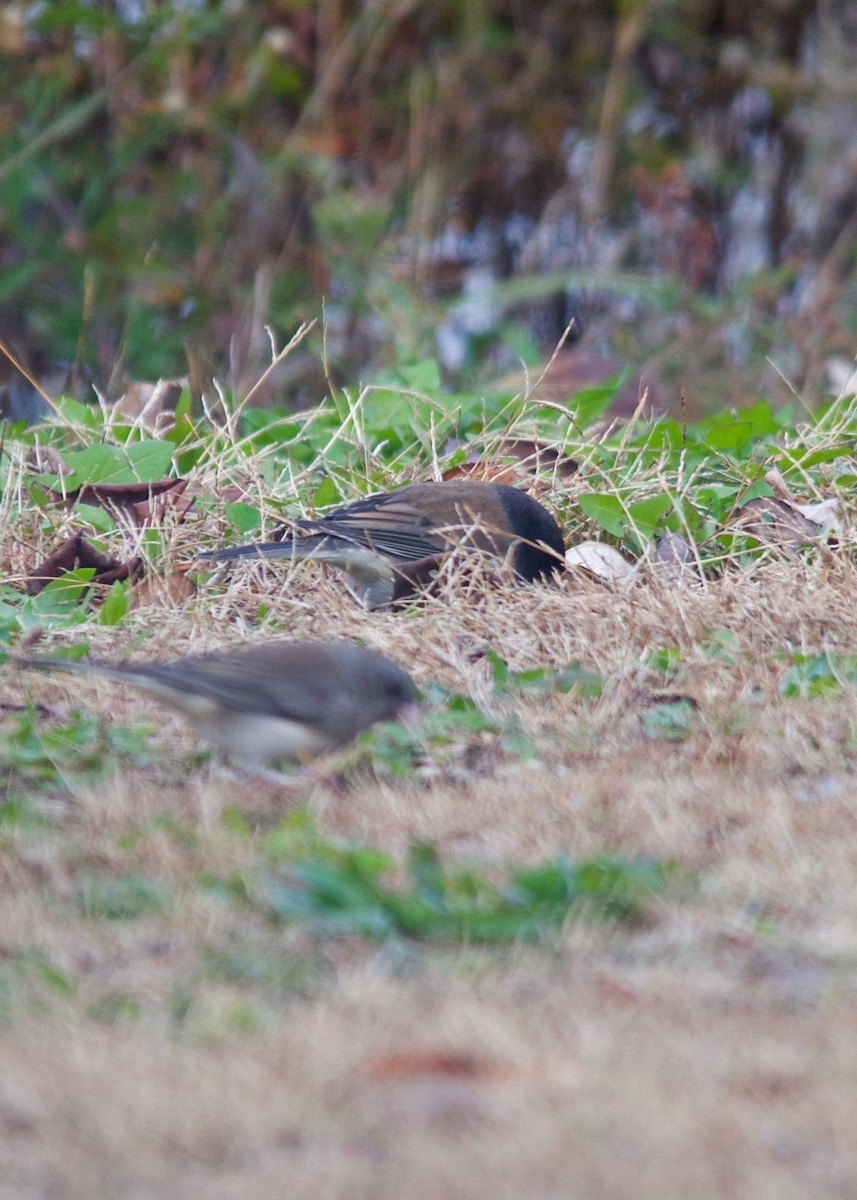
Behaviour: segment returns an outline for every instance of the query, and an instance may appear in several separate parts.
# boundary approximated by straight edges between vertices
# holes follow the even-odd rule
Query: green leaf
[[[332,476],[327,475],[322,480],[314,492],[312,502],[314,507],[321,509],[334,505],[341,502],[341,496],[334,480]]]
[[[696,709],[690,700],[682,698],[673,701],[666,701],[652,705],[644,711],[641,718],[644,731],[651,739],[662,739],[670,741],[682,741],[691,734],[696,715]]]
[[[774,492],[770,485],[763,480],[756,480],[745,490],[741,489],[741,501],[742,505],[753,499],[761,497],[766,498],[773,496]]]
[[[36,596],[29,598],[21,614],[26,621],[26,627],[40,620],[60,620],[74,616],[85,619],[86,613],[81,608],[89,598],[91,581],[95,573],[95,568],[76,568],[51,581]]]
[[[545,937],[574,915],[629,921],[638,920],[675,872],[671,864],[604,856],[576,863],[560,858],[540,867],[512,870],[507,885],[499,886],[489,875],[473,867],[444,867],[436,848],[427,843],[413,843],[408,854],[408,885],[392,887],[383,878],[392,867],[386,857],[367,847],[338,847],[322,841],[314,849],[314,858],[287,865],[278,876],[263,873],[253,891],[266,912],[282,920],[307,922],[320,934],[356,934],[385,939],[397,934],[427,940],[494,942]]]
[[[662,522],[664,516],[672,506],[672,498],[667,493],[628,505],[628,514],[633,528],[640,531],[644,536],[649,537],[658,529]]]
[[[68,491],[86,484],[116,484],[156,482],[166,477],[171,470],[174,448],[170,442],[148,439],[123,446],[96,444],[65,453],[64,460],[73,473],[62,478],[55,476],[43,476],[51,489]]]
[[[586,699],[594,699],[601,695],[603,684],[601,677],[573,662],[567,668],[539,667],[517,672],[512,671],[501,657],[492,651],[487,651],[485,657],[491,666],[495,689],[502,694],[517,688],[542,691],[547,694],[557,692],[564,694],[573,691]]]
[[[614,494],[583,493],[578,498],[581,509],[616,539],[639,533],[644,539],[651,537],[672,505],[672,498],[666,493],[642,501],[627,504]]]
[[[121,878],[103,878],[89,877],[83,880],[78,899],[83,915],[92,919],[131,920],[149,913],[164,913],[170,908],[170,900],[161,883],[132,876]]]
[[[616,495],[603,495],[599,493],[581,493],[578,499],[579,506],[585,514],[591,518],[615,538],[621,538],[627,525],[627,517],[624,505]]]
[[[440,373],[437,362],[433,359],[427,359],[417,363],[399,367],[399,374],[404,384],[408,388],[418,392],[432,393],[440,389],[441,385]]]
[[[260,510],[247,502],[228,502],[224,507],[224,512],[227,519],[238,534],[245,535],[258,528],[261,520]]]
[[[171,475],[174,450],[172,443],[166,440],[147,440],[136,442],[124,447],[128,462],[136,480],[143,482],[157,482]]]
[[[100,506],[85,504],[77,502],[75,506],[76,513],[81,522],[85,522],[89,527],[99,533],[108,533],[116,529],[117,525],[115,518],[108,510]]]
[[[98,624],[112,626],[118,625],[127,614],[129,606],[128,582],[116,580],[111,586],[107,596],[102,603],[98,613]]]
[[[789,698],[816,698],[829,695],[839,690],[844,682],[857,682],[857,656],[837,656],[827,653],[812,654],[796,654],[792,656],[792,666],[784,673],[779,686],[780,693]]]
[[[599,384],[574,392],[567,403],[573,413],[573,422],[582,433],[606,411],[629,376],[630,370],[627,366],[622,372]]]

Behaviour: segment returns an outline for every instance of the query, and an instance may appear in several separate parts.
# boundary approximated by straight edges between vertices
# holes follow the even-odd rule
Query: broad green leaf
[[[568,402],[568,407],[573,413],[573,422],[580,431],[584,431],[605,412],[628,377],[629,369],[625,368],[621,373],[597,385],[574,392]]]
[[[129,607],[128,585],[126,581],[117,580],[111,586],[107,596],[102,603],[98,611],[98,624],[112,626],[119,624],[126,615]]]
[[[399,373],[406,387],[418,392],[433,393],[441,388],[441,380],[437,362],[433,359],[428,359],[399,368]]]
[[[91,581],[95,573],[94,568],[77,568],[63,574],[60,578],[51,581],[36,596],[29,598],[26,608],[31,617],[47,619],[51,618],[60,619],[78,612],[83,601],[88,597]]]
[[[578,498],[581,509],[614,537],[621,538],[638,532],[645,538],[653,534],[672,505],[672,498],[665,493],[636,503],[626,504],[617,496],[610,494],[584,493]]]
[[[238,534],[246,534],[260,526],[261,516],[258,508],[245,502],[238,502],[227,503],[224,507],[224,512],[227,519]]]
[[[316,489],[313,495],[313,507],[320,509],[326,508],[341,502],[341,497],[336,484],[332,476],[326,475],[322,480]]]

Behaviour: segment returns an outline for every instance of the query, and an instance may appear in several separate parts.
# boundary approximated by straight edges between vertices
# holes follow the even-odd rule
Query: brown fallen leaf
[[[841,506],[839,500],[835,498],[828,498],[822,501],[811,503],[794,503],[793,507],[802,515],[819,526],[819,533],[825,536],[838,535],[842,532]]]
[[[50,493],[57,501],[72,507],[76,502],[104,508],[119,522],[139,527],[162,521],[168,512],[172,513],[179,523],[194,506],[195,498],[185,495],[188,480],[182,478],[147,482],[136,482],[121,484],[83,484],[79,488],[60,493],[55,490]]]
[[[124,394],[113,406],[113,412],[126,417],[142,428],[152,433],[163,434],[175,426],[175,410],[187,381],[185,378],[173,380],[159,380],[155,383],[147,382],[133,382],[129,384]]]
[[[554,472],[560,479],[567,480],[579,470],[579,462],[565,455],[560,455],[556,448],[532,439],[503,439],[496,453],[513,457],[528,471],[543,472]]]
[[[601,973],[595,980],[595,987],[600,996],[607,1002],[625,1005],[635,1005],[640,1003],[640,992],[630,984],[606,973]]]
[[[161,499],[163,505],[174,504],[184,493],[187,486],[187,480],[182,478],[141,483],[111,484],[107,483],[95,484],[83,484],[79,489],[66,493],[65,499],[70,503],[78,502],[102,507],[114,511],[140,504],[151,505],[155,498]]]
[[[485,1081],[498,1078],[507,1072],[499,1064],[486,1061],[464,1052],[433,1050],[409,1050],[393,1052],[378,1057],[367,1065],[367,1074],[374,1079],[411,1079],[428,1076],[439,1076],[478,1081]]]
[[[469,446],[465,462],[444,472],[443,479],[468,478],[484,481],[513,484],[528,482],[533,474],[547,473],[554,474],[562,479],[569,479],[578,469],[579,464],[569,457],[560,455],[555,448],[532,439],[518,439],[510,438],[502,440],[488,455],[476,446]]]
[[[675,532],[667,532],[660,539],[657,546],[654,563],[655,570],[660,579],[670,587],[679,587],[685,585],[698,585],[701,581],[696,565],[696,560],[693,547],[685,538]]]
[[[789,553],[796,553],[803,545],[817,537],[820,531],[820,525],[804,516],[791,502],[773,497],[757,497],[747,502],[737,513],[735,524],[759,541],[778,546]]]
[[[34,469],[40,473],[64,476],[73,473],[73,469],[67,464],[58,450],[53,447],[40,445],[31,448],[28,454],[28,462]]]
[[[149,502],[137,502],[129,505],[125,511],[132,517],[138,527],[162,523],[169,512],[177,523],[181,523],[186,515],[195,505],[195,497],[181,494],[177,489],[153,497]]]
[[[195,595],[197,590],[195,585],[188,575],[182,572],[173,572],[165,575],[151,575],[133,585],[130,606],[132,610],[150,606],[168,608],[180,608]]]
[[[242,486],[235,484],[231,484],[215,490],[215,494],[224,504],[242,502],[254,503],[254,499],[250,492]]]
[[[497,459],[492,458],[479,461],[466,461],[443,472],[442,479],[446,481],[458,479],[469,479],[482,482],[489,482],[515,485],[525,481],[526,477],[524,473],[507,463]]]
[[[66,719],[68,712],[67,707],[46,704],[41,702],[35,703],[22,704],[0,701],[0,711],[17,714],[29,711],[32,706],[41,718],[59,721]]]
[[[655,690],[638,694],[639,707],[643,708],[655,706],[670,705],[687,705],[695,711],[700,711],[700,703],[694,696],[688,693],[676,692],[665,690]]]
[[[443,560],[443,554],[437,554],[396,567],[393,573],[393,592],[391,603],[395,605],[405,602],[417,593],[431,584]]]
[[[556,353],[546,368],[538,367],[530,369],[528,385],[519,369],[504,376],[492,385],[498,390],[511,390],[529,386],[528,398],[533,405],[543,402],[566,405],[576,392],[603,383],[609,378],[620,374],[628,365],[627,360],[613,355],[603,355],[588,348],[583,341]],[[641,406],[641,399],[645,397],[645,415],[654,415],[666,411],[668,390],[650,367],[646,366],[634,369],[611,403],[607,414],[608,418],[631,415]]]
[[[137,575],[142,569],[142,561],[138,556],[124,562],[99,550],[79,533],[68,538],[33,570],[27,579],[26,588],[28,595],[37,595],[51,582],[66,573],[77,568],[94,568],[93,584],[105,585]]]
[[[842,530],[841,507],[840,501],[833,497],[807,503],[799,501],[791,491],[778,468],[772,467],[764,476],[765,482],[770,485],[777,498],[811,521],[815,522],[820,528],[819,532],[825,535],[839,535]]]

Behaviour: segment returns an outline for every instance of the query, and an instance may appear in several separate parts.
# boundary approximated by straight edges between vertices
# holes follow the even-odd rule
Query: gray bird
[[[393,491],[369,496],[338,508],[321,519],[296,521],[293,529],[283,530],[281,540],[236,546],[199,554],[197,559],[218,561],[247,558],[287,557],[320,559],[346,571],[352,589],[369,609],[382,607],[410,595],[417,586],[426,582],[451,546],[460,545],[499,561],[508,560],[519,578],[529,582],[563,569],[565,548],[562,533],[555,519],[538,501],[516,488],[503,484],[465,480],[415,483]]]
[[[20,667],[97,674],[118,679],[149,692],[181,713],[216,750],[251,766],[264,766],[281,759],[303,761],[341,746],[378,721],[393,720],[415,701],[415,687],[408,673],[379,653],[343,641],[317,642],[280,641],[232,650],[211,652],[149,665],[9,656]]]

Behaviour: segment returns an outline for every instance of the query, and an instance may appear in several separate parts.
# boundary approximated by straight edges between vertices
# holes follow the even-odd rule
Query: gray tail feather
[[[311,556],[331,541],[329,535],[298,535],[279,541],[245,544],[197,554],[196,559],[212,561],[227,561],[250,558],[293,558],[298,559]]]
[[[320,534],[294,535],[282,541],[246,544],[198,554],[197,559],[217,562],[245,559],[282,558],[302,559],[313,558],[346,568],[354,561],[360,562],[372,559],[380,562],[384,561],[383,556],[361,543],[334,535]]]
[[[7,653],[8,660],[20,668],[50,671],[61,671],[80,674],[99,674],[107,676],[124,676],[128,673],[123,667],[91,662],[85,659],[55,658],[35,658]]]

